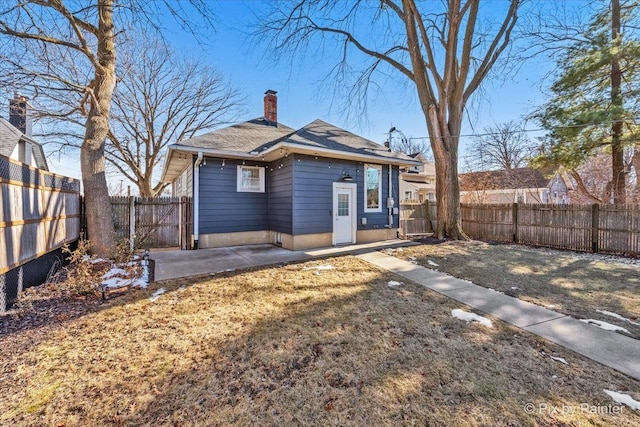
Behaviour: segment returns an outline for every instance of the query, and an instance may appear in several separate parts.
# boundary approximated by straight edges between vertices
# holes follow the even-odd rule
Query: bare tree
[[[507,169],[517,168],[526,166],[529,158],[533,155],[535,149],[534,144],[518,123],[512,121],[504,123],[499,123],[492,126],[485,127],[482,134],[475,136],[469,150],[472,159],[469,163],[474,170],[484,170]]]
[[[374,77],[404,76],[416,90],[429,135],[436,166],[436,186],[438,221],[436,233],[439,238],[465,238],[461,225],[458,174],[458,148],[464,110],[470,98],[483,82],[498,59],[509,45],[521,2],[514,0],[498,7],[493,2],[481,11],[479,0],[448,0],[444,2],[417,2],[413,0],[382,0],[378,2],[358,1],[347,4],[330,0],[298,0],[293,2],[277,2],[260,25],[259,36],[271,40],[270,51],[289,54],[327,49],[333,42],[338,42],[335,83],[349,85],[355,93],[366,95]],[[353,56],[360,64],[363,57],[370,61],[361,70],[352,69],[348,60]],[[319,44],[310,48],[312,41]],[[348,80],[356,74],[355,81]]]
[[[388,135],[388,139],[389,147],[392,151],[401,152],[409,155],[422,154],[425,159],[432,159],[431,149],[428,140],[421,138],[407,138],[402,131],[398,130],[394,127],[392,127]]]
[[[611,178],[612,158],[611,154],[606,150],[601,148],[595,153],[586,158],[577,168],[567,170],[575,182],[578,190],[574,201],[581,203],[612,203],[614,199],[614,184]],[[623,154],[623,166],[625,171],[632,179],[628,180],[625,191],[628,195],[628,202],[635,202],[637,194],[638,150],[637,146],[633,147],[626,147]]]
[[[238,94],[214,68],[182,55],[176,56],[162,40],[141,36],[123,46],[120,62],[117,68],[118,80],[113,97],[111,124],[105,149],[106,160],[117,173],[136,185],[141,196],[151,197],[161,193],[168,184],[159,182],[158,169],[163,159],[163,152],[167,145],[193,136],[198,132],[210,129],[234,119],[237,108],[242,102]],[[63,118],[70,126],[60,126],[60,117],[54,117],[48,128],[48,135],[57,137],[63,148],[80,146],[82,139],[76,130],[83,124],[80,116],[76,114]]]
[[[72,110],[58,110],[55,114],[63,116],[79,112],[84,116],[84,137],[81,146],[80,159],[87,214],[87,230],[92,241],[91,252],[106,257],[114,243],[112,216],[105,171],[105,142],[110,130],[111,102],[116,82],[116,55],[117,45],[127,27],[143,21],[149,27],[158,29],[157,10],[164,5],[175,16],[184,10],[185,5],[192,5],[198,13],[206,13],[208,9],[206,0],[188,0],[177,5],[167,2],[152,3],[135,0],[15,0],[2,2],[0,9],[1,76],[9,76],[10,81],[3,82],[14,87],[29,88],[34,97],[49,96],[58,100],[66,96]]]

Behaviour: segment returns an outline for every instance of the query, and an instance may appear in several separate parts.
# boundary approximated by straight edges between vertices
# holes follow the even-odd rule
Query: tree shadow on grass
[[[637,316],[640,309],[640,275],[635,267],[613,264],[603,264],[594,260],[581,258],[579,253],[538,250],[527,247],[516,249],[512,246],[494,246],[479,244],[457,244],[448,251],[443,245],[438,245],[438,252],[432,255],[420,255],[420,247],[408,248],[403,257],[415,255],[419,264],[428,268],[435,268],[427,262],[434,261],[438,264],[437,270],[471,281],[480,286],[494,289],[511,296],[535,303],[574,317],[599,319],[626,328],[634,338],[640,338],[640,326],[601,313],[596,310],[613,312],[640,324]],[[430,251],[428,245],[421,249]]]
[[[125,296],[109,310],[102,310],[68,326],[66,340],[57,335],[33,344],[34,353],[24,358],[25,367],[35,362],[37,370],[20,382],[24,387],[45,390],[56,384],[56,391],[37,400],[33,395],[22,399],[32,412],[15,413],[14,425],[35,423],[75,425],[475,425],[613,425],[640,421],[632,412],[619,419],[587,415],[568,421],[557,414],[540,413],[528,414],[522,407],[528,402],[575,406],[582,402],[611,403],[601,391],[606,386],[618,390],[638,390],[638,383],[541,339],[494,320],[493,329],[452,319],[450,310],[464,306],[409,282],[392,288],[388,282],[399,278],[353,260],[337,260],[335,271],[304,271],[298,266],[258,269],[182,284],[177,283],[155,302],[141,303],[142,294]],[[553,361],[545,354],[567,357],[570,366]],[[99,327],[91,337],[82,335],[90,327]],[[52,358],[49,366],[33,357]]]
[[[384,273],[355,292],[345,295],[289,303],[283,312],[263,318],[238,337],[219,344],[194,368],[172,374],[157,385],[159,392],[138,414],[122,415],[124,424],[277,425],[393,425],[417,423],[427,425],[493,425],[524,424],[545,421],[548,414],[531,415],[522,410],[524,403],[538,399],[544,402],[564,402],[577,405],[583,398],[595,403],[604,396],[590,394],[603,380],[583,372],[595,364],[576,361],[576,367],[564,370],[551,360],[540,360],[544,351],[554,355],[558,347],[504,325],[492,330],[458,321],[450,316],[451,307],[461,306],[443,297],[414,285],[403,285],[397,289],[388,288],[387,281],[398,277]],[[327,293],[352,286],[346,281],[325,288]],[[633,383],[622,375],[603,369],[615,381]],[[557,383],[552,378],[558,371],[569,377],[567,383]]]

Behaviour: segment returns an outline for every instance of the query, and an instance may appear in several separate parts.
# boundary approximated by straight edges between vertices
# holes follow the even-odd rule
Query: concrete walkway
[[[590,325],[573,318],[474,284],[468,281],[459,279],[379,252],[369,252],[357,256],[372,264],[397,274],[439,293],[556,343],[586,357],[617,370],[640,381],[640,341]]]

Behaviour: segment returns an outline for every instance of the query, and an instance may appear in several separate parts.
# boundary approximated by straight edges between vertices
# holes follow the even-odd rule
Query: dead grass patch
[[[451,310],[464,306],[411,283],[389,288],[388,281],[399,279],[350,256],[325,260],[200,278],[169,281],[107,302],[97,310],[52,325],[24,328],[0,336],[3,353],[0,368],[0,424],[23,426],[129,425],[144,426],[177,425],[434,425],[479,426],[510,425],[548,426],[565,425],[639,425],[640,414],[625,407],[619,415],[537,410],[527,414],[525,403],[553,408],[614,404],[602,389],[626,392],[639,399],[638,383],[614,371],[498,321],[492,329],[451,318]],[[152,303],[148,297],[161,286],[167,291]],[[568,359],[568,366],[549,359],[551,353]],[[330,265],[334,269],[313,269],[320,265]]]
[[[618,314],[636,323],[640,323],[640,262],[632,260],[622,263],[620,259],[610,257],[513,245],[492,245],[478,241],[466,242],[450,241],[436,244],[426,244],[405,248],[401,251],[394,251],[393,255],[408,260],[413,260],[426,268],[432,268],[472,282],[577,318],[598,319],[626,328],[634,338],[640,339],[640,326],[599,312],[606,311]],[[430,260],[438,266],[431,265]]]

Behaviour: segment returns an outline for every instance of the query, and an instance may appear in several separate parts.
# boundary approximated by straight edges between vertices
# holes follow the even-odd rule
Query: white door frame
[[[332,197],[333,201],[332,220],[332,245],[336,245],[336,237],[335,226],[338,207],[337,188],[346,188],[351,190],[351,199],[350,212],[352,219],[352,243],[356,243],[357,223],[358,210],[357,209],[357,184],[353,183],[333,182],[333,193]]]

